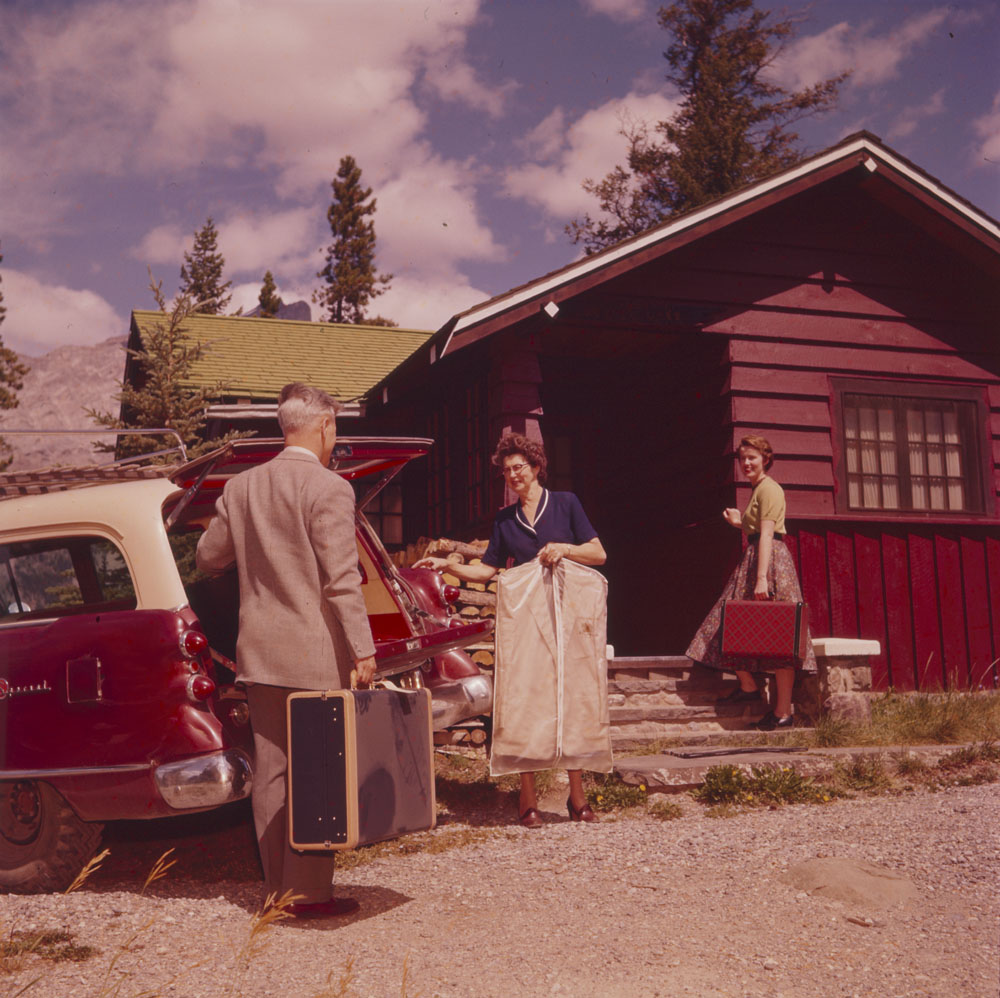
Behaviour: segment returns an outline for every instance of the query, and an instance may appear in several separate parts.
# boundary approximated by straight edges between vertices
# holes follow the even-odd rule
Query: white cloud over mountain
[[[4,344],[17,352],[38,356],[57,346],[68,344],[87,345],[102,342],[112,337],[128,335],[127,326],[109,303],[93,292],[45,282],[17,270],[4,269],[2,289],[7,313],[2,329]]]

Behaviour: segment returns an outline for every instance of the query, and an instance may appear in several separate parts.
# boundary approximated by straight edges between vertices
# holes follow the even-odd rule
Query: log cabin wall
[[[998,284],[926,230],[869,195],[861,184],[842,182],[801,194],[670,256],[658,283],[660,293],[713,304],[721,312],[703,326],[702,336],[725,339],[731,452],[747,432],[761,432],[771,440],[778,458],[772,471],[787,493],[791,547],[811,610],[814,634],[878,639],[884,651],[873,665],[876,688],[995,686],[1000,643],[1000,551],[996,501],[1000,480],[1000,347],[997,336]],[[846,501],[844,424],[839,404],[842,387],[864,385],[866,381],[904,396],[964,392],[975,402],[976,439],[968,453],[973,487],[982,489],[978,510],[953,513],[851,510]],[[750,490],[732,471],[737,505],[744,507]]]
[[[558,315],[548,321],[540,306],[497,320],[440,361],[388,379],[397,401],[381,414],[385,432],[427,433],[442,447],[427,469],[408,469],[407,540],[430,533],[482,538],[503,498],[502,480],[491,470],[476,480],[472,464],[486,468],[495,439],[505,427],[542,436],[553,463],[552,488],[576,490],[609,552],[609,637],[620,654],[679,654],[718,594],[740,552],[739,534],[720,521],[724,505],[744,506],[750,494],[733,460],[740,437],[756,431],[768,436],[778,456],[773,471],[788,497],[789,542],[812,613],[813,635],[875,638],[884,650],[873,666],[876,689],[996,686],[1000,641],[1000,336],[1000,285],[995,251],[968,238],[938,208],[902,195],[864,168],[782,197],[736,220],[722,216],[626,266],[618,259],[606,276],[592,270],[560,292]],[[884,399],[957,400],[963,422],[962,478],[933,487],[965,491],[955,509],[868,501],[857,436],[848,441],[852,393]],[[904,412],[897,461],[908,462]]]

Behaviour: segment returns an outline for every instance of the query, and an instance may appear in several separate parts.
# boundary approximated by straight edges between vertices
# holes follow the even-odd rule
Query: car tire
[[[0,891],[11,893],[39,893],[65,890],[96,851],[103,829],[103,824],[82,821],[59,793],[46,783],[33,781],[0,782]]]

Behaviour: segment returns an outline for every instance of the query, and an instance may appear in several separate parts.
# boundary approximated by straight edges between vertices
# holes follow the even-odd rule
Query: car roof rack
[[[180,434],[171,428],[125,429],[47,429],[41,430],[0,428],[0,437],[15,434],[48,435],[65,435],[82,434],[90,436],[112,433],[118,436],[151,435],[176,437],[178,445],[138,455],[99,465],[62,466],[13,472],[0,472],[0,500],[24,496],[42,494],[122,481],[167,478],[178,468],[178,463],[150,464],[145,462],[172,454],[179,455],[181,464],[187,461],[187,452]]]

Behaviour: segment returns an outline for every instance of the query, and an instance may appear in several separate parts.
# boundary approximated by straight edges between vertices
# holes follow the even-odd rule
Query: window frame
[[[134,610],[138,608],[138,590],[132,568],[122,547],[116,539],[94,530],[78,533],[55,533],[38,536],[15,536],[4,540],[1,547],[9,549],[21,545],[36,547],[34,551],[14,557],[25,557],[55,550],[66,550],[81,599],[80,603],[62,603],[13,613],[7,612],[0,613],[0,626],[93,613]],[[104,589],[106,581],[100,577],[94,559],[94,541],[110,545],[117,553],[127,574],[132,596],[108,599]],[[0,570],[6,571],[7,559],[0,562]]]
[[[951,521],[988,519],[996,517],[996,500],[994,488],[990,426],[990,409],[986,386],[973,384],[916,382],[903,380],[850,377],[846,378],[831,377],[832,439],[834,447],[835,509],[838,514],[855,518],[919,520],[938,519]],[[963,450],[968,459],[963,479],[970,500],[976,499],[976,508],[954,510],[934,508],[918,509],[879,507],[852,507],[849,503],[845,414],[845,396],[868,395],[903,400],[954,402],[969,402],[974,406],[971,422],[974,439],[964,442]],[[897,441],[897,460],[901,462],[906,455],[901,449],[902,441]]]

